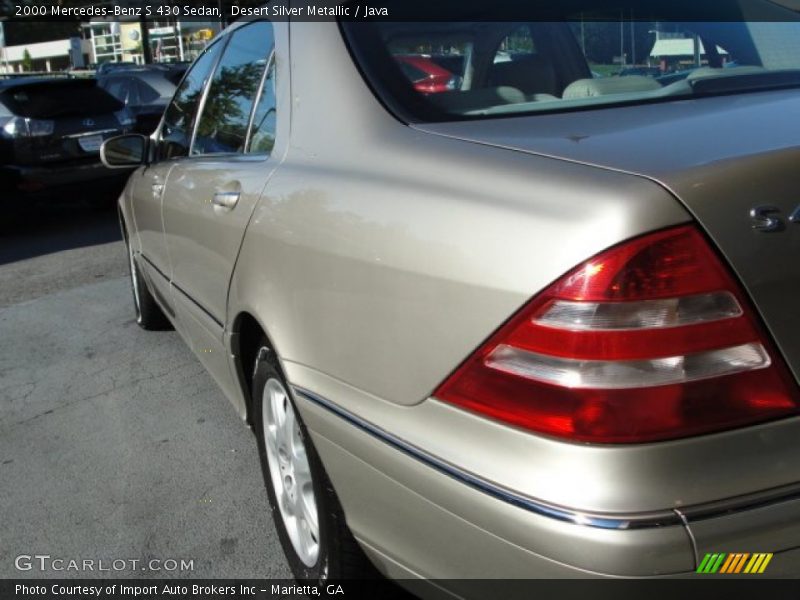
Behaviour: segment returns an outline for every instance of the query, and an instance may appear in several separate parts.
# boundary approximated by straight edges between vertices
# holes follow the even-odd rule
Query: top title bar
[[[320,21],[340,20],[349,21],[426,21],[552,21],[575,20],[616,21],[620,19],[638,21],[716,22],[731,21],[800,21],[800,0],[557,0],[435,0],[282,0],[265,3],[261,0],[208,0],[197,2],[178,0],[100,0],[13,0],[0,4],[0,16],[9,21],[52,21],[137,20],[161,21],[173,19],[230,22],[240,19],[264,18],[273,20]]]

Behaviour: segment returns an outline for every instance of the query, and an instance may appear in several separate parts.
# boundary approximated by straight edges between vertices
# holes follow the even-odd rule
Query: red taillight
[[[694,226],[684,226],[641,237],[601,253],[561,278],[523,308],[434,392],[434,397],[527,429],[560,437],[596,443],[630,443],[670,439],[732,428],[788,415],[798,410],[797,387],[759,326],[744,294]]]

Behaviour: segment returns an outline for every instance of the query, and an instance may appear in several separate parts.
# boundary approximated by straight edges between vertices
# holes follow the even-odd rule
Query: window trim
[[[191,149],[194,143],[197,121],[205,101],[213,76],[226,48],[231,36],[227,33],[212,41],[203,51],[185,73],[177,86],[172,98],[165,109],[158,129],[155,141],[156,159],[153,164],[183,160],[191,157]],[[163,131],[168,110],[173,103],[181,87],[196,66],[202,56],[207,53],[217,44],[221,44],[220,52],[211,66],[210,75],[204,82],[202,94],[196,110],[192,116],[190,125],[187,129],[189,136],[188,154],[184,156],[165,158],[160,157],[161,144],[163,140]]]
[[[275,58],[276,52],[274,38],[273,36],[273,46],[268,58],[266,65],[265,70],[259,83],[257,97],[253,104],[248,121],[247,132],[243,149],[241,154],[255,156],[264,156],[268,158],[272,153],[265,154],[261,153],[254,153],[248,151],[252,137],[254,121],[257,110],[259,106],[264,87],[270,72],[275,65]],[[277,68],[275,74],[276,81],[275,86],[276,90],[275,97],[277,110]],[[277,118],[276,120],[276,139],[277,137]]]
[[[210,89],[220,63],[221,62],[230,40],[237,29],[225,36],[224,45],[221,49],[210,71],[207,79],[204,83],[202,94],[195,113],[193,116],[190,140],[188,147],[188,154],[184,158],[193,158],[192,153],[195,144],[199,122],[205,106]]]
[[[264,72],[259,83],[259,92],[271,65],[275,52],[275,27],[270,19],[256,19],[232,30],[226,35],[227,39],[225,45],[213,66],[210,77],[205,83],[203,93],[198,104],[198,110],[193,119],[192,132],[188,155],[180,158],[187,159],[195,159],[225,157],[235,157],[248,154],[244,152],[225,152],[198,154],[192,154],[194,147],[201,116],[204,109],[208,95],[219,65],[223,57],[230,39],[240,31],[252,25],[259,23],[268,23],[271,27],[273,36],[272,47],[268,57]],[[257,98],[252,105],[248,120],[248,124],[244,147],[247,148],[254,111],[257,104]],[[262,158],[266,155],[251,155]]]

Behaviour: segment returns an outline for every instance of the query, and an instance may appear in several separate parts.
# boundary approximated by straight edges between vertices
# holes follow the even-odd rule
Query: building
[[[661,66],[662,71],[685,69],[708,64],[708,58],[702,41],[698,38],[672,37],[666,38],[660,37],[656,41],[650,53],[650,58],[658,62]],[[717,51],[722,60],[723,64],[729,59],[729,53],[717,45]]]
[[[147,21],[151,53],[154,62],[173,62],[194,60],[219,30],[219,23],[194,21],[185,23],[178,21],[163,22],[155,21]],[[106,62],[133,62],[139,64],[144,62],[142,23],[138,20],[94,21],[83,25],[84,37],[90,42],[92,63],[99,64]]]
[[[76,45],[85,65],[89,60],[91,49],[90,44],[85,40],[73,38],[31,44],[27,44],[0,48],[0,72],[11,73],[24,71],[25,52],[27,51],[31,59],[32,71],[57,71],[68,69],[76,62],[71,49]]]
[[[144,63],[142,25],[139,20],[104,21],[91,21],[83,25],[81,37],[4,47],[0,40],[0,73],[51,72],[97,65],[107,62],[123,62]],[[194,21],[186,23],[147,21],[153,62],[193,61],[220,29],[220,23]],[[31,57],[31,69],[24,69],[26,50]]]

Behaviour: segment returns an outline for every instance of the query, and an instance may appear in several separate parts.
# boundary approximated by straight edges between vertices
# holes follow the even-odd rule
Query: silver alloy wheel
[[[312,567],[316,564],[319,554],[319,531],[317,507],[312,477],[306,450],[295,413],[287,391],[280,381],[271,377],[265,384],[262,400],[262,414],[263,432],[271,480],[282,519],[290,540],[297,554],[306,566]]]
[[[132,247],[128,246],[130,266],[130,273],[132,284],[136,316],[137,322],[141,322],[142,317],[138,281],[138,271]]]

